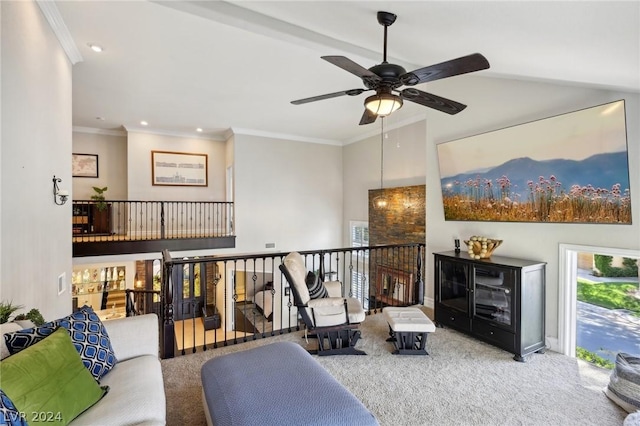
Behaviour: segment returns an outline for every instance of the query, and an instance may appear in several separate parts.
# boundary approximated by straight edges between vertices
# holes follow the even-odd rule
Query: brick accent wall
[[[384,244],[424,243],[426,238],[426,185],[400,187],[369,190],[369,237],[371,245]],[[387,204],[386,208],[374,208],[374,201],[379,197],[385,197]]]
[[[369,190],[369,241],[371,246],[386,244],[424,243],[426,239],[426,185],[400,187]],[[415,256],[400,253],[396,250],[390,250],[377,256],[370,260],[370,295],[380,295],[382,291],[382,276],[378,277],[379,273],[395,273],[399,276],[410,277],[411,280],[415,280],[416,262]],[[382,198],[387,204],[383,207],[378,207],[378,202]],[[376,297],[384,303],[393,303],[383,297]],[[411,289],[413,293],[417,289],[412,286]],[[421,266],[424,268],[424,258]],[[423,303],[420,299],[417,303]]]

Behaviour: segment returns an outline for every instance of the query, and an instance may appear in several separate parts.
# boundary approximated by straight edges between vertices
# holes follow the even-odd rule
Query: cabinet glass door
[[[512,326],[512,318],[514,295],[514,291],[513,272],[505,269],[487,268],[476,266],[473,268],[475,285],[474,298],[475,316],[509,326]]]
[[[468,289],[468,277],[466,265],[459,262],[448,261],[443,259],[440,266],[440,273],[439,304],[459,310],[465,313],[469,312]]]

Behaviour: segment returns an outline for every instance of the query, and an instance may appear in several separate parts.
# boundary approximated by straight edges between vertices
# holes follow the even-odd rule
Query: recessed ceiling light
[[[105,121],[105,118],[103,117],[98,116],[97,118],[96,116],[96,119],[101,121]]]
[[[139,123],[143,126],[147,126],[148,124],[148,122],[146,121],[142,121]]]
[[[104,51],[103,47],[95,44],[89,43],[88,44],[89,48],[95,52],[99,53]]]
[[[196,130],[197,132],[201,132],[204,130],[201,128],[197,128]]]

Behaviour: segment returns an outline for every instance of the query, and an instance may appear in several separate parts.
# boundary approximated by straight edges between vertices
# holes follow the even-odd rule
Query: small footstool
[[[407,307],[383,307],[383,314],[388,323],[390,330],[390,338],[386,340],[394,343],[395,350],[392,354],[411,355],[428,355],[426,349],[427,333],[435,332],[435,326],[429,318],[419,308]]]

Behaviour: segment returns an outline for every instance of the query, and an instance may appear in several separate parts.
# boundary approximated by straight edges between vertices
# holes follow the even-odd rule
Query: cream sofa
[[[166,425],[166,404],[161,366],[158,355],[159,337],[158,317],[154,314],[122,318],[103,322],[108,334],[118,362],[100,381],[101,385],[109,386],[109,392],[98,402],[72,421],[71,425],[111,426],[118,425]],[[31,326],[29,321],[9,323],[0,325],[2,359],[8,354],[4,339],[4,333],[15,331]]]

